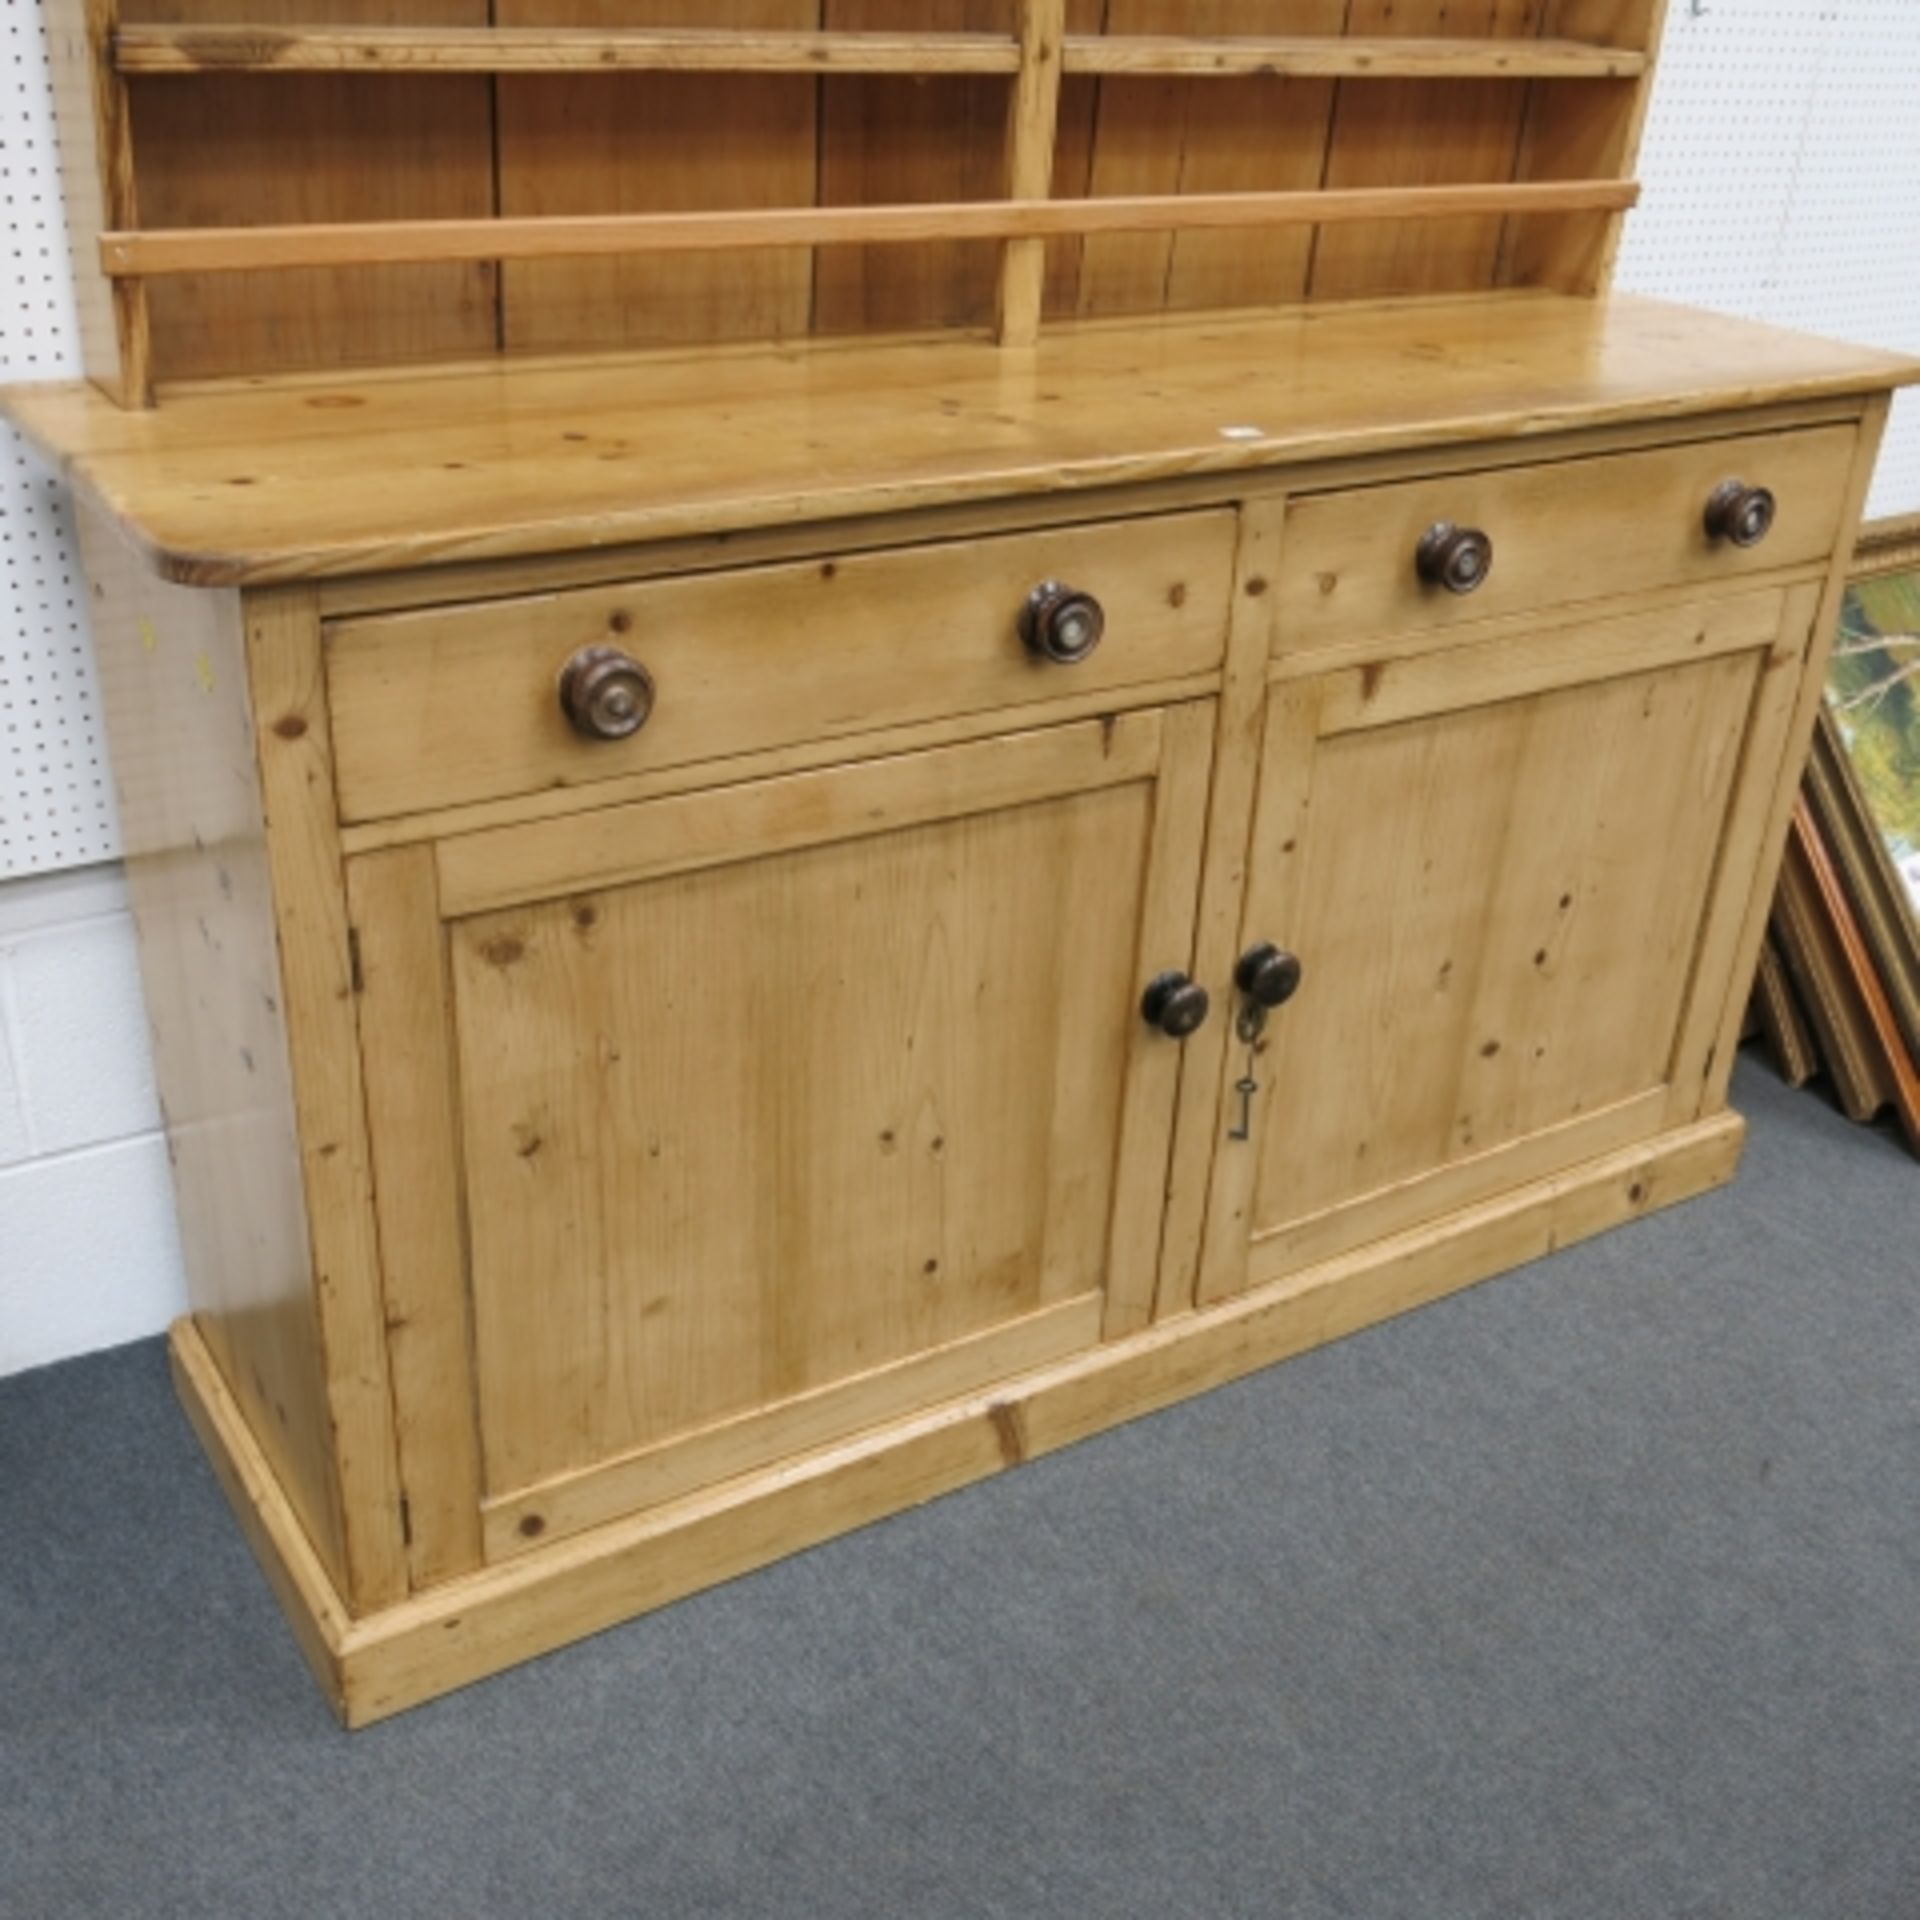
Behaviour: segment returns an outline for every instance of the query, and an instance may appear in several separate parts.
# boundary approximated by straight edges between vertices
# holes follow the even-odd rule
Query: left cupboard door
[[[1213,742],[1214,704],[1200,701],[364,853],[349,861],[349,898],[360,958],[360,1018],[412,1573],[422,1585],[1041,1365],[1151,1319],[1181,1044],[1142,1016],[1148,984],[1189,966]]]

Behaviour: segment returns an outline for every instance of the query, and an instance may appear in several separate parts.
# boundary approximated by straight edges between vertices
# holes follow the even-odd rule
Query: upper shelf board
[[[1000,35],[561,28],[352,28],[319,26],[140,24],[120,26],[113,41],[114,63],[123,75],[257,72],[473,73],[627,71],[945,74],[1015,74],[1021,65],[1018,42]],[[1551,38],[1303,37],[1068,36],[1063,65],[1067,74],[1224,76],[1255,74],[1348,78],[1635,78],[1647,69],[1645,53]]]
[[[1060,237],[1134,232],[1216,230],[1294,224],[1324,226],[1405,219],[1627,209],[1638,200],[1638,183],[1611,179],[1236,193],[664,213],[307,224],[102,233],[98,246],[102,268],[114,278],[410,262],[504,260],[838,245]]]
[[[834,342],[243,382],[172,390],[158,411],[127,411],[84,382],[10,389],[4,409],[112,517],[166,578],[222,586],[368,575],[451,562],[550,554],[964,502],[1000,501],[1416,447],[1514,440],[1616,421],[1692,417],[1777,402],[1855,397],[1920,380],[1920,362],[1638,299],[1512,294],[1060,327],[1016,357],[976,338]]]

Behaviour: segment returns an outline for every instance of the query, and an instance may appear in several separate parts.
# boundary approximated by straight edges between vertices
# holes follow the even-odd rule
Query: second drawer
[[[1412,632],[1435,632],[1486,619],[1659,589],[1736,583],[1757,573],[1826,561],[1836,538],[1857,435],[1845,425],[1738,437],[1301,496],[1288,506],[1280,571],[1276,648],[1291,655]],[[1709,532],[1709,504],[1724,486],[1727,511],[1746,506],[1753,519]],[[1435,539],[1428,572],[1437,573],[1449,554],[1448,527],[1457,574],[1453,590],[1421,569],[1422,542]]]
[[[1006,709],[1214,670],[1223,657],[1233,563],[1234,515],[1209,511],[682,577],[345,621],[328,629],[327,668],[341,818],[365,821],[945,717]],[[1023,641],[1020,616],[1035,588],[1056,581],[1097,601],[1105,631],[1085,657],[1062,661]],[[1088,635],[1085,606],[1066,605],[1053,625],[1056,650],[1071,655]],[[573,671],[574,714],[562,710],[562,681]],[[650,701],[643,725],[619,734]]]

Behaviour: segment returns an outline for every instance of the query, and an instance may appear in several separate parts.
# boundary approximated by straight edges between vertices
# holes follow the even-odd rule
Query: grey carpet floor
[[[172,1400],[156,1342],[0,1383],[0,1915],[165,1916],[800,1916],[1471,1920],[1477,1916],[1879,1920],[1920,1915],[1920,1169],[1747,1064],[1738,1089],[1756,1134],[1737,1187],[641,1621],[349,1739],[328,1720]]]

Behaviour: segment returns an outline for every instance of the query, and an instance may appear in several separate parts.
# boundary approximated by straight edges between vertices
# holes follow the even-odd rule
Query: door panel
[[[1100,1285],[1124,1061],[1113,1032],[1131,986],[1151,790],[1137,785],[465,920],[452,935],[483,1437],[489,1486],[510,1487],[861,1372]]]
[[[1772,594],[1730,621],[1723,609],[1671,608],[1665,663],[1649,643],[1648,616],[1463,650],[1448,673],[1417,666],[1410,681],[1356,672],[1273,687],[1244,933],[1297,951],[1306,968],[1301,992],[1272,1016],[1255,1059],[1253,1125],[1219,1149],[1201,1297],[1216,1297],[1652,1134],[1667,1122],[1675,1049],[1691,994],[1713,988],[1696,974],[1728,820],[1744,780],[1772,778],[1746,751],[1784,605]],[[1634,644],[1609,648],[1609,625]]]
[[[1296,925],[1317,976],[1331,976],[1347,1019],[1304,1018],[1277,1023],[1273,1073],[1316,1092],[1267,1133],[1256,1190],[1254,1233],[1640,1092],[1661,1080],[1756,667],[1750,655],[1703,668],[1681,667],[1333,739],[1316,770],[1313,834]]]
[[[1084,1347],[1153,1279],[1180,1048],[1140,1019],[1141,984],[1156,971],[1188,965],[1215,709],[1202,703],[1069,728],[1015,780],[1006,755],[968,747],[650,804],[671,811],[682,857],[662,863],[648,806],[623,808],[637,853],[598,884],[564,891],[517,842],[519,900],[466,912],[443,846],[430,865],[457,1158],[445,1225],[412,1234],[471,1308],[471,1380],[412,1383],[415,1395],[459,1393],[480,1442],[476,1500],[492,1557]],[[425,1019],[421,902],[391,881],[357,884],[370,1027],[407,976],[406,1018]],[[380,1186],[433,1193],[430,1131],[399,1123],[421,1103],[379,1094],[413,1064],[389,1058],[369,1066]],[[1061,790],[1083,739],[1112,747],[1083,787]]]

